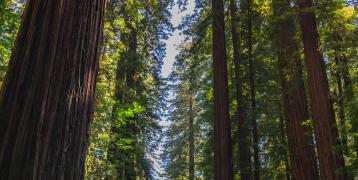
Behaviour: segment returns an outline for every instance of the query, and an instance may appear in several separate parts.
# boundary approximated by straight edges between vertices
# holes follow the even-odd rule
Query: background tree
[[[213,30],[212,51],[213,61],[214,93],[214,164],[214,175],[215,179],[233,179],[232,158],[231,139],[229,109],[228,74],[227,70],[226,47],[225,33],[224,10],[224,4],[222,0],[212,0],[212,13],[213,19],[212,25]]]
[[[318,170],[310,127],[306,123],[309,119],[308,108],[302,72],[302,67],[299,50],[299,45],[296,36],[297,35],[295,22],[296,20],[289,2],[278,0],[274,0],[272,3],[273,8],[274,24],[273,31],[275,35],[273,44],[277,54],[278,64],[278,69],[281,81],[283,108],[289,147],[290,162],[292,174],[292,179],[318,179]]]
[[[308,86],[312,108],[315,132],[317,143],[318,158],[321,164],[320,168],[321,174],[324,179],[343,179],[344,177],[343,173],[338,173],[339,168],[343,168],[345,166],[343,156],[340,151],[335,151],[334,147],[340,143],[338,137],[338,131],[336,126],[334,110],[332,106],[329,92],[329,88],[325,66],[322,53],[318,50],[320,49],[319,42],[319,37],[315,15],[314,11],[307,11],[308,8],[314,8],[312,0],[303,0],[299,2],[300,14],[300,20],[302,35],[302,39],[304,46],[304,51],[308,77]]]

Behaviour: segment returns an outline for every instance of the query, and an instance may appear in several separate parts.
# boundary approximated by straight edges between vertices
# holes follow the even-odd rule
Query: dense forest
[[[316,180],[353,180],[358,178],[358,2],[353,0],[131,0],[0,0],[0,176],[0,180],[56,180],[99,179],[110,180],[163,179],[267,180],[271,179]],[[176,54],[169,75],[162,75],[168,60],[168,41],[177,41]],[[178,32],[185,40],[170,39]],[[180,16],[181,21],[178,25],[172,21]]]

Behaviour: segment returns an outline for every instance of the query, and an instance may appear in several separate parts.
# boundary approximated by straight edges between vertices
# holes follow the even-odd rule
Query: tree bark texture
[[[224,18],[224,9],[223,0],[212,0],[213,22],[213,63],[214,85],[214,178],[217,180],[232,180],[233,178],[231,139],[229,112],[228,84],[228,75],[226,55],[225,29]]]
[[[309,93],[310,97],[314,123],[314,130],[316,138],[319,163],[321,177],[326,180],[333,180],[344,179],[344,174],[339,172],[339,169],[344,167],[344,161],[342,153],[335,150],[335,146],[340,144],[338,136],[338,131],[336,124],[334,112],[330,96],[325,64],[321,52],[320,53],[319,37],[315,14],[313,9],[314,7],[312,0],[299,0],[300,16],[300,21],[302,37],[304,48],[305,61],[307,69],[308,77]]]
[[[274,42],[275,47],[278,58],[278,68],[281,81],[283,106],[284,110],[284,118],[286,122],[286,131],[288,139],[289,151],[292,179],[295,180],[311,180],[318,179],[318,170],[316,162],[315,153],[311,135],[309,135],[310,129],[302,123],[309,119],[308,107],[302,74],[302,66],[300,61],[299,48],[299,44],[295,37],[296,36],[295,19],[293,15],[289,15],[290,7],[289,1],[283,0],[273,0],[273,11],[275,19],[274,32],[275,33]],[[285,17],[281,17],[284,13]]]
[[[246,119],[245,112],[243,104],[242,85],[241,78],[241,70],[240,68],[241,64],[240,57],[240,52],[239,43],[240,43],[238,30],[237,30],[239,18],[238,13],[238,9],[235,0],[230,0],[231,27],[231,31],[232,37],[234,57],[235,75],[235,83],[236,93],[237,107],[236,112],[238,131],[239,156],[240,176],[242,180],[252,180],[252,168],[250,148],[250,133],[247,120]]]
[[[88,129],[92,114],[96,77],[98,65],[99,47],[102,31],[102,22],[105,4],[104,0],[59,0],[55,1],[39,0],[31,0],[28,4],[11,59],[10,66],[1,96],[0,105],[0,118],[2,125],[0,136],[1,143],[0,152],[0,179],[84,179],[84,165],[88,142]]]

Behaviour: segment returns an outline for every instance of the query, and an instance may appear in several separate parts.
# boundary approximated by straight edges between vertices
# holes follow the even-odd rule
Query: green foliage
[[[167,8],[172,5],[170,1],[155,0],[139,1],[131,0],[129,1],[114,1],[108,2],[104,26],[104,42],[102,48],[102,55],[96,93],[97,100],[94,121],[91,126],[91,139],[89,153],[87,159],[87,179],[94,179],[112,178],[125,179],[125,173],[134,173],[138,179],[150,179],[159,175],[154,168],[152,160],[157,158],[155,152],[157,148],[161,133],[159,123],[163,105],[162,83],[159,75],[165,48],[162,40],[166,39],[172,28],[169,22],[170,15]],[[133,45],[136,44],[134,53]],[[135,163],[129,166],[130,163]]]
[[[195,135],[195,171],[196,179],[213,179],[213,103],[212,60],[211,53],[212,43],[211,10],[210,1],[197,0],[194,12],[184,18],[179,28],[186,37],[186,41],[182,43],[178,49],[180,53],[176,58],[173,71],[168,79],[161,79],[160,72],[165,54],[165,46],[164,41],[174,29],[170,22],[171,15],[169,11],[174,4],[173,0],[117,0],[108,1],[104,25],[104,31],[96,90],[96,100],[94,116],[91,126],[89,147],[86,164],[86,179],[125,179],[123,172],[135,171],[137,179],[156,179],[160,178],[181,179],[188,179],[189,149],[189,135],[191,128]],[[291,4],[292,8],[289,13],[274,17],[271,1],[254,0],[252,6],[253,57],[255,69],[257,111],[253,112],[249,106],[249,87],[247,7],[246,1],[240,1],[238,29],[240,33],[240,54],[243,89],[243,104],[248,118],[252,119],[254,112],[258,122],[261,173],[262,179],[285,179],[289,173],[287,139],[285,135],[285,124],[282,110],[280,82],[275,49],[271,42],[279,37],[273,36],[274,24],[282,19],[292,15],[298,17],[296,0]],[[336,146],[336,150],[345,150],[346,170],[352,176],[358,177],[358,21],[357,3],[340,0],[316,1],[317,8],[306,9],[317,13],[322,51],[327,68],[330,89],[341,137],[347,133],[347,145]],[[1,0],[0,5],[0,82],[2,83],[7,69],[24,5],[16,0]],[[236,113],[235,84],[232,42],[229,13],[225,13],[229,77],[230,100],[235,178],[239,177],[238,146]],[[161,159],[163,163],[164,175],[155,170],[153,161]],[[338,94],[337,72],[346,72],[341,74],[343,94],[340,98]],[[156,154],[163,135],[165,143],[161,157]],[[189,126],[190,103],[192,103],[194,122],[192,127]],[[159,120],[164,118],[168,120],[170,126],[166,128],[159,126]],[[341,124],[339,111],[343,106],[344,110],[345,123]],[[178,0],[181,11],[186,8],[187,0]],[[312,116],[302,124],[311,127],[313,126]],[[297,48],[303,58],[303,47]],[[336,64],[337,57],[346,60]],[[342,106],[338,105],[339,100],[344,101]]]
[[[10,58],[11,50],[13,46],[17,32],[19,27],[23,5],[14,0],[3,0],[1,1],[0,2],[0,87],[1,85],[3,80],[7,69]]]

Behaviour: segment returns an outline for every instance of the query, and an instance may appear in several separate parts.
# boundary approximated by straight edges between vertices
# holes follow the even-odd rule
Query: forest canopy
[[[348,180],[358,178],[358,2],[353,0],[180,0],[61,0],[57,1],[35,0],[1,0],[0,5],[0,122],[0,179],[121,179],[125,180],[146,179],[215,179],[219,180],[300,179]],[[168,50],[169,44],[177,44],[174,52]],[[167,77],[162,71],[170,72]],[[175,19],[182,20],[176,24]]]

